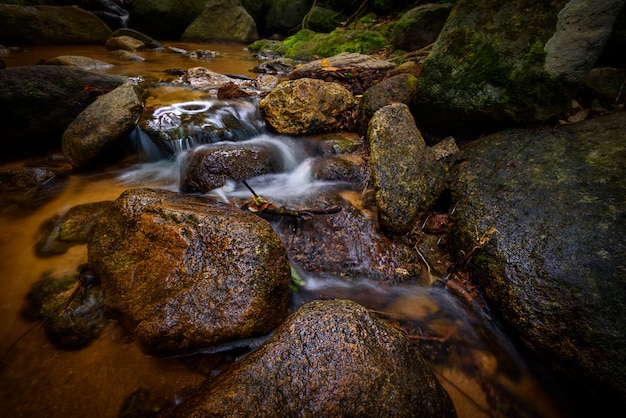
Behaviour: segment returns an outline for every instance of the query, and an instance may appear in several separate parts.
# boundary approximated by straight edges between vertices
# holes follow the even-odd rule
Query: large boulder
[[[581,415],[614,415],[609,411],[622,410],[626,405],[626,265],[624,238],[626,231],[626,174],[623,163],[626,156],[624,136],[626,113],[621,112],[555,128],[506,131],[479,139],[462,150],[455,166],[456,178],[451,188],[456,208],[452,217],[456,247],[465,253],[465,264],[469,261],[475,283],[479,286],[493,312],[501,318],[511,334],[517,336],[566,387],[571,399],[579,399]]]
[[[88,242],[89,264],[101,279],[105,297],[105,311],[121,321],[134,334],[142,348],[148,353],[159,355],[179,355],[200,351],[226,342],[268,334],[286,318],[290,299],[290,270],[285,248],[269,224],[253,214],[242,211],[233,206],[203,197],[149,189],[132,189],[123,193],[95,224]]]
[[[284,417],[309,416],[330,417],[334,416],[455,417],[456,413],[449,397],[429,369],[415,346],[401,332],[382,321],[370,311],[351,301],[338,300],[334,301],[314,301],[302,307],[282,325],[275,335],[256,351],[221,375],[208,387],[197,389],[194,395],[184,400],[173,413],[177,417],[200,416],[223,416],[226,412],[232,416]]]
[[[261,113],[271,127],[279,133],[292,135],[317,133],[340,130],[346,128],[351,118],[356,103],[352,94],[340,84],[314,79],[302,78],[304,79],[291,80],[280,83],[276,88],[260,101],[259,106]]]
[[[89,103],[90,98],[89,93],[95,91],[107,91],[115,88],[128,81],[126,77],[95,73],[67,66],[42,65],[26,67],[13,67],[0,71],[0,106],[3,110],[0,114],[0,149],[4,157],[35,155],[52,150],[61,150],[62,135],[72,121]]]
[[[249,43],[258,39],[258,35],[255,22],[252,18],[241,5],[240,1],[235,2],[227,0],[211,0],[206,3],[205,7],[198,17],[187,27],[181,37],[181,40],[203,42],[221,42],[225,41]]]
[[[9,4],[0,4],[0,43],[53,44],[103,44],[113,31],[95,15],[76,6],[46,6],[26,7]]]
[[[62,149],[74,168],[79,169],[89,168],[96,164],[100,164],[122,156],[122,152],[128,145],[125,140],[128,133],[134,128],[143,108],[142,95],[141,89],[131,83],[127,83],[98,98],[74,119],[63,134],[62,141]]]
[[[134,0],[131,4],[132,26],[142,32],[152,37],[159,39],[179,39],[185,30],[203,10],[207,0]]]
[[[577,80],[588,71],[598,58],[611,31],[613,21],[623,1],[609,0],[596,2],[556,0],[541,2],[530,0],[513,2],[462,0],[456,3],[441,33],[424,63],[418,82],[416,120],[426,129],[439,134],[455,134],[474,135],[522,124],[543,122],[557,117],[568,107]]]
[[[419,216],[425,214],[445,187],[444,173],[439,164],[433,164],[435,158],[433,152],[426,144],[406,104],[398,103],[383,107],[376,112],[370,121],[367,136],[370,148],[370,161],[380,225],[389,234],[400,234],[407,231]]]

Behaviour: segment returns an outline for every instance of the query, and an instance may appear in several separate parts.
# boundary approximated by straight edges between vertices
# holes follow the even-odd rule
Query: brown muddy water
[[[0,215],[0,278],[2,285],[0,298],[0,415],[8,417],[65,417],[70,416],[117,417],[127,397],[141,390],[147,391],[160,403],[176,402],[185,391],[214,376],[235,360],[240,351],[166,359],[145,356],[127,332],[114,321],[109,324],[98,339],[84,349],[74,351],[60,350],[50,343],[39,324],[26,321],[20,315],[20,310],[33,283],[47,273],[59,277],[76,272],[79,265],[87,262],[86,246],[75,246],[63,255],[43,259],[36,257],[33,250],[40,224],[78,204],[115,199],[129,186],[119,178],[130,169],[126,166],[110,168],[97,174],[71,175],[63,191],[56,197],[26,216]],[[459,417],[468,418],[529,416],[552,418],[567,417],[560,397],[518,353],[513,345],[497,326],[444,290],[422,285],[409,285],[392,289],[379,287],[374,284],[345,284],[331,278],[305,276],[306,285],[294,298],[294,305],[318,297],[349,298],[378,311],[386,318],[403,328],[422,348],[437,377],[453,399]],[[129,63],[112,60],[104,46],[30,46],[2,57],[7,66],[31,65],[61,55],[82,55],[117,64],[106,72],[134,77],[167,78],[164,69],[202,66],[224,74],[238,74],[254,77],[253,67],[259,63],[242,45],[172,43],[163,43],[191,51],[198,49],[217,51],[221,54],[212,60],[201,60],[155,51],[138,52],[146,61]],[[19,166],[19,161],[0,168]]]

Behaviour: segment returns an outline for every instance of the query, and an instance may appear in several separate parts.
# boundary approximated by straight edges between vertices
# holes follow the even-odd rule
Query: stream
[[[26,216],[0,215],[0,276],[4,284],[0,297],[0,414],[12,417],[50,417],[73,416],[116,417],[128,396],[141,390],[147,391],[154,397],[175,402],[183,392],[218,374],[242,354],[240,350],[204,355],[162,359],[144,355],[128,333],[113,320],[92,344],[78,351],[58,350],[48,340],[40,325],[24,320],[19,313],[32,284],[45,275],[61,276],[75,273],[79,265],[88,261],[86,245],[73,247],[65,254],[48,258],[37,258],[33,251],[40,224],[78,204],[115,199],[125,190],[132,187],[156,187],[179,191],[180,162],[187,151],[199,145],[192,142],[178,144],[169,157],[155,148],[139,128],[135,133],[136,157],[95,173],[72,174],[60,194]],[[420,347],[435,374],[452,398],[460,418],[509,416],[498,403],[512,402],[520,416],[565,417],[561,398],[539,370],[529,363],[493,320],[480,311],[471,308],[445,288],[420,284],[408,284],[392,287],[365,280],[348,282],[335,277],[310,274],[300,271],[304,284],[293,296],[292,309],[315,298],[338,298],[354,300],[402,326]],[[315,180],[311,175],[310,162],[313,156],[307,143],[317,138],[297,139],[267,133],[254,111],[231,109],[231,113],[247,119],[255,131],[245,142],[274,147],[282,163],[282,172],[250,180],[249,184],[259,195],[285,205],[300,200],[303,196],[342,188],[342,183]],[[121,63],[106,72],[134,77],[162,77],[164,69],[202,66],[223,74],[239,74],[254,78],[253,67],[260,63],[240,45],[164,43],[191,51],[197,49],[219,51],[219,55],[211,60],[202,60],[156,51],[139,51],[146,61]],[[81,55],[112,62],[104,46],[36,46],[2,57],[8,67],[34,64],[41,60],[63,55]],[[242,185],[228,182],[225,186],[210,193],[223,198],[250,198],[250,190]],[[212,105],[210,101],[199,101],[194,97],[173,97],[167,105],[178,111]],[[2,169],[17,167],[26,162],[13,162],[2,165]],[[444,340],[427,340],[430,334],[449,336]]]

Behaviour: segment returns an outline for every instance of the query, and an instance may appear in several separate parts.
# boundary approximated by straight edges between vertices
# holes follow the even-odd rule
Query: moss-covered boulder
[[[615,1],[605,1],[597,3],[577,2],[578,19],[572,17],[572,13],[565,14],[566,0],[553,0],[545,2],[526,0],[503,4],[496,0],[461,0],[456,3],[419,76],[416,117],[421,125],[440,134],[477,134],[519,124],[543,122],[554,118],[562,113],[570,102],[574,72],[589,71],[588,63],[594,63],[602,50],[590,45],[602,46],[610,33],[612,22],[606,15],[612,11],[616,13]],[[585,58],[564,69],[562,56]],[[599,21],[579,18],[581,14],[595,15],[598,9],[604,13]],[[569,23],[571,27],[576,27],[577,31],[564,29]],[[574,39],[585,39],[576,43]],[[559,44],[563,49],[554,48]]]
[[[239,1],[234,2],[226,0],[212,0],[207,2],[203,10],[185,30],[181,36],[181,40],[191,41],[208,42],[225,41],[249,43],[258,38],[256,24],[253,19],[241,5]]]
[[[413,8],[404,14],[394,25],[391,36],[391,42],[395,48],[407,51],[413,51],[423,48],[432,43],[436,40],[451,10],[453,5],[449,3],[439,4],[430,3]]]
[[[516,336],[566,387],[571,399],[579,399],[582,415],[610,415],[609,411],[621,409],[626,405],[626,265],[624,238],[626,231],[626,174],[623,162],[626,157],[624,134],[626,113],[622,112],[556,128],[512,130],[484,137],[462,150],[456,165],[456,179],[452,187],[456,209],[452,217],[457,248],[463,251],[472,271],[472,277],[483,293],[494,314],[501,318],[511,334]]]

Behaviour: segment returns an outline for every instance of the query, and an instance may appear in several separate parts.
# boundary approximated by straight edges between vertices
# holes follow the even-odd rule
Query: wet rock
[[[407,105],[398,103],[384,107],[376,112],[370,122],[367,136],[370,148],[370,161],[380,225],[389,234],[399,234],[408,230],[419,216],[425,213],[434,202],[445,186],[445,174],[438,164],[433,164],[434,156],[426,144],[413,118]]]
[[[145,34],[133,29],[127,28],[121,28],[116,30],[112,33],[111,37],[116,37],[125,36],[134,38],[142,42],[147,49],[159,49],[164,48],[162,44],[151,37]]]
[[[226,99],[243,98],[252,96],[252,94],[245,90],[241,88],[236,84],[231,82],[219,86],[217,94],[218,99]]]
[[[377,229],[377,224],[372,214],[350,202],[337,196],[322,197],[309,201],[299,202],[304,207],[320,209],[338,205],[342,208],[338,213],[314,216],[310,219],[305,221],[285,217],[275,224],[275,228],[287,248],[289,259],[305,271],[313,273],[322,273],[350,280],[352,278],[367,278],[385,283],[394,284],[417,279],[421,272],[419,259],[414,250],[398,242],[390,240]]]
[[[205,144],[209,144],[224,141],[243,141],[259,134],[263,125],[256,103],[253,99],[248,100],[240,99],[236,100],[195,100],[175,103],[171,105],[147,104],[138,122],[143,131],[161,148],[173,154]]]
[[[158,355],[177,355],[191,353],[227,342],[269,333],[286,318],[290,297],[290,271],[285,248],[268,223],[254,215],[208,198],[150,189],[138,189],[125,191],[95,224],[88,243],[89,264],[101,278],[105,296],[105,307],[108,313],[118,319],[134,334],[142,348],[148,353]]]
[[[135,38],[128,36],[118,36],[116,37],[111,37],[106,41],[105,45],[107,49],[112,50],[117,50],[136,51],[145,48],[145,44],[141,41]]]
[[[185,41],[212,42],[220,41],[243,42],[251,42],[257,39],[258,35],[255,22],[252,17],[248,14],[245,8],[238,2],[219,0],[209,0],[202,11],[185,30],[180,38]]]
[[[110,322],[104,315],[104,296],[98,280],[86,266],[81,266],[79,273],[59,278],[45,276],[35,283],[27,295],[22,311],[23,316],[32,321],[38,320],[43,321],[43,327],[48,338],[57,348],[71,350],[81,349],[88,345],[99,336],[103,328]],[[79,275],[82,284],[78,283]]]
[[[391,42],[395,48],[407,51],[412,51],[421,49],[434,42],[442,29],[449,14],[452,8],[453,4],[427,4],[421,5],[410,10],[403,14],[395,24],[391,36]]]
[[[218,87],[223,84],[234,82],[233,78],[210,70],[204,67],[192,67],[187,70],[187,73],[184,77],[184,81],[196,87],[206,87],[211,86]]]
[[[116,50],[112,51],[109,55],[109,57],[117,59],[123,61],[135,61],[137,62],[146,60],[144,58],[138,55],[126,50],[122,50],[120,49],[121,50]]]
[[[40,167],[25,167],[23,168],[0,170],[0,213],[6,214],[23,215],[31,213],[34,210],[55,197],[62,191],[65,186],[69,172],[68,170],[63,170]]]
[[[346,52],[324,59],[315,60],[298,66],[289,74],[289,78],[293,80],[304,78],[320,79],[329,82],[335,82],[341,84],[354,95],[363,94],[365,90],[384,78],[387,72],[395,67],[395,64],[388,61],[377,59],[365,54],[351,53]]]
[[[276,58],[264,62],[254,67],[253,71],[259,73],[263,73],[283,76],[287,76],[294,69],[296,65],[295,61],[293,59],[285,58]]]
[[[556,128],[506,131],[479,139],[459,152],[453,196],[457,206],[452,217],[457,248],[469,253],[493,227],[497,230],[471,256],[472,278],[482,291],[492,311],[501,318],[506,326],[566,387],[571,399],[578,399],[581,404],[572,406],[583,415],[608,414],[626,405],[624,382],[626,375],[626,306],[624,302],[626,262],[624,240],[626,229],[626,177],[622,162],[626,156],[623,128],[626,121],[626,113],[622,112]]]
[[[134,128],[143,108],[142,96],[144,91],[131,83],[127,83],[101,96],[84,110],[68,127],[63,135],[62,142],[63,151],[74,168],[79,169],[89,168],[96,164],[101,164],[110,160],[121,159],[125,146],[125,136]]]
[[[76,6],[45,6],[25,7],[12,4],[0,4],[0,39],[7,43],[18,44],[100,44],[104,43],[111,33],[111,29],[101,20],[93,14]]]
[[[377,110],[392,103],[403,103],[411,106],[417,87],[417,78],[410,74],[409,73],[399,74],[383,80],[366,90],[360,102],[357,119],[358,130],[360,135],[366,135],[369,121]]]
[[[67,66],[43,65],[26,67],[12,67],[0,72],[0,108],[4,109],[0,114],[0,149],[4,157],[38,155],[50,150],[59,151],[61,147],[61,139],[64,131],[83,108],[87,99],[85,91],[87,87],[104,90],[113,89],[128,81],[125,77],[95,73]]]
[[[259,106],[262,115],[273,129],[280,133],[296,135],[316,133],[343,129],[350,118],[355,104],[355,100],[351,93],[339,84],[304,78],[282,82],[276,88],[260,101]]]
[[[260,146],[239,146],[233,145],[219,144],[213,147],[200,147],[190,151],[186,157],[186,162],[181,170],[182,171],[181,190],[187,193],[205,193],[224,185],[227,180],[245,180],[259,175],[276,172],[280,166],[280,161],[271,148]]]
[[[355,189],[362,189],[367,180],[367,174],[363,167],[366,166],[362,158],[358,156],[332,156],[320,157],[313,160],[311,165],[311,169],[313,177],[318,180],[337,181],[349,183],[353,184]]]
[[[48,257],[65,253],[70,248],[76,245],[87,243],[88,236],[94,223],[97,218],[112,202],[107,201],[84,204],[72,207],[66,212],[55,216],[42,224],[39,231],[39,237],[34,249],[35,254],[39,257]]]
[[[114,65],[106,62],[87,57],[79,56],[73,56],[63,55],[65,56],[60,56],[46,60],[43,64],[48,65],[63,65],[76,67],[85,70],[104,70],[112,68]]]
[[[220,416],[227,410],[229,414],[245,416],[388,416],[400,417],[419,416],[456,417],[454,407],[448,395],[440,385],[413,344],[400,332],[382,321],[371,312],[354,302],[338,300],[312,302],[302,307],[282,325],[275,335],[256,351],[218,377],[213,384],[197,390],[174,411],[175,416]]]

